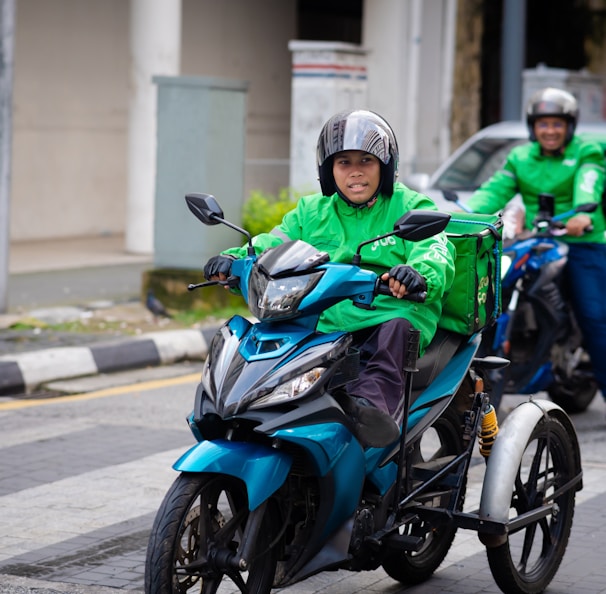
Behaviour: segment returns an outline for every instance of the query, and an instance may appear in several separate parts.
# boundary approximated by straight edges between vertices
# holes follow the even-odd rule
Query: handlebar
[[[377,280],[375,287],[375,295],[384,295],[393,296],[389,287],[388,282],[382,281],[379,276]],[[426,291],[415,293],[408,293],[403,296],[402,299],[422,303],[426,300],[427,295]]]

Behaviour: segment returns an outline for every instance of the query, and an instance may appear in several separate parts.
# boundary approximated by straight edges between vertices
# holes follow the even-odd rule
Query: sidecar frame
[[[500,546],[507,540],[507,535],[554,513],[554,506],[548,503],[509,520],[509,514],[514,481],[526,446],[537,424],[542,418],[549,416],[557,418],[564,426],[573,444],[575,472],[573,478],[558,490],[563,491],[574,489],[578,492],[583,487],[580,451],[574,427],[570,419],[563,409],[551,401],[530,399],[516,407],[507,417],[500,429],[488,459],[483,482],[479,510],[472,512],[453,512],[452,516],[458,528],[476,531],[481,542],[488,548]],[[429,513],[441,513],[438,509]]]

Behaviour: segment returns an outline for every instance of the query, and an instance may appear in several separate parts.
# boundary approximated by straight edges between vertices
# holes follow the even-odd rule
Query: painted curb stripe
[[[33,389],[47,382],[57,379],[58,375],[67,378],[77,377],[95,374],[97,369],[89,347],[59,347],[18,354],[14,358],[18,363],[24,379],[27,390]]]
[[[5,396],[20,394],[25,391],[25,382],[18,363],[14,361],[0,361],[0,395]]]
[[[159,353],[160,359],[164,364],[171,363],[184,359],[198,360],[202,360],[206,357],[207,351],[207,346],[206,341],[201,331],[197,330],[179,330],[177,331],[167,331],[155,333],[149,333],[144,336],[153,340]]]
[[[147,340],[129,341],[122,343],[99,345],[94,345],[90,347],[92,355],[99,373],[105,373],[125,370],[133,368],[160,365],[161,359],[154,340]]]
[[[19,395],[32,392],[40,386],[48,382],[104,373],[172,363],[184,360],[204,360],[208,351],[206,334],[209,338],[216,332],[216,328],[206,328],[202,330],[171,330],[141,335],[130,340],[99,343],[85,347],[60,347],[0,356],[0,396]]]

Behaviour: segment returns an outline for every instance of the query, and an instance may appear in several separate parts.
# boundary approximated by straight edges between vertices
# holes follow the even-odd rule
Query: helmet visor
[[[395,146],[395,140],[385,128],[385,123],[378,117],[365,111],[361,112],[353,112],[345,116],[334,116],[323,129],[318,145],[317,159],[318,165],[322,165],[327,159],[339,152],[349,150],[359,150],[373,155],[379,159],[383,164],[387,165],[391,159],[390,146]]]

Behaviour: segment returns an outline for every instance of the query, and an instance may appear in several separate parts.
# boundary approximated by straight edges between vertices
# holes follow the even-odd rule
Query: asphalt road
[[[170,465],[193,441],[184,419],[192,405],[194,387],[199,377],[197,373],[182,377],[161,379],[71,397],[42,400],[0,399],[0,594],[107,594],[118,591],[142,592],[145,549],[152,520],[165,492],[176,476]],[[603,553],[606,542],[606,407],[601,399],[594,402],[588,412],[574,417],[582,447],[585,488],[578,494],[575,522],[569,547],[563,563],[548,592],[555,594],[585,593],[590,594],[606,593],[606,571]],[[324,573],[281,591],[290,594],[376,592],[426,594],[445,592],[452,594],[499,593],[488,568],[485,553],[474,532],[460,531],[447,559],[429,583],[406,589],[387,577],[382,570],[357,574],[343,571]],[[477,508],[484,465],[478,463],[470,472],[466,510]],[[514,404],[517,398],[508,397],[503,406]],[[236,591],[222,586],[221,593]]]

